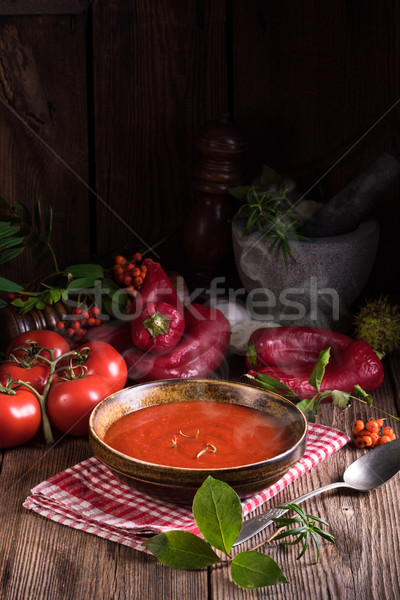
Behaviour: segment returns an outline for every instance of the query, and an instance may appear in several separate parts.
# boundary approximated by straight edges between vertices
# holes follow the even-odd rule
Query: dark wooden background
[[[37,199],[54,209],[53,243],[61,267],[74,262],[84,262],[125,247],[133,251],[164,241],[156,249],[166,267],[179,265],[184,220],[193,201],[190,172],[194,157],[194,135],[200,126],[228,111],[249,140],[248,172],[253,174],[265,163],[293,176],[301,192],[311,188],[310,197],[329,198],[386,151],[400,158],[399,121],[400,16],[400,0],[336,0],[328,4],[315,0],[294,1],[252,0],[79,0],[27,1],[2,1],[0,9],[0,195],[9,202],[31,204]],[[395,183],[374,209],[382,228],[380,245],[368,292],[399,294],[399,183]],[[26,253],[1,269],[2,274],[25,284],[38,271]],[[42,265],[38,272],[48,272],[49,265]]]

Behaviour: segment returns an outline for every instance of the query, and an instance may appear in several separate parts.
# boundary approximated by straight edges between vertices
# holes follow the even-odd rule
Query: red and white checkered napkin
[[[181,529],[199,534],[190,508],[162,502],[131,489],[121,482],[96,458],[92,457],[60,473],[41,483],[31,490],[31,494],[22,505],[26,508],[33,510],[41,515],[59,523],[120,543],[139,550],[146,550],[141,544],[144,535],[155,534],[172,529]],[[305,453],[302,459],[283,476],[277,483],[254,496],[242,502],[244,516],[263,504],[292,482],[341,448],[349,441],[349,437],[340,431],[329,427],[317,424],[309,424],[309,428]]]

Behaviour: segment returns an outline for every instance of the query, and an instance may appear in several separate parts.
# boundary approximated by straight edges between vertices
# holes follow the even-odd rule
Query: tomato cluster
[[[142,256],[140,252],[135,252],[129,261],[124,255],[118,255],[114,258],[113,271],[114,280],[120,287],[124,287],[129,295],[133,298],[137,293],[137,291],[141,286],[146,275],[147,269],[146,265],[142,264]]]
[[[95,341],[85,344],[71,351],[65,339],[56,332],[40,330],[22,333],[16,337],[6,350],[6,360],[0,367],[0,448],[11,447],[25,443],[34,437],[42,424],[46,435],[46,425],[52,426],[62,433],[73,435],[87,435],[90,414],[93,408],[105,397],[123,388],[127,380],[127,365],[121,354],[107,342]]]
[[[365,423],[361,420],[356,420],[353,426],[352,437],[353,437],[354,445],[358,448],[372,448],[389,442],[396,439],[396,436],[393,430],[390,426],[384,426],[384,422],[383,419],[370,419]]]

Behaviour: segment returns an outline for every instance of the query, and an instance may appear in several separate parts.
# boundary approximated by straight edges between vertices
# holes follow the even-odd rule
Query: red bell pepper
[[[176,307],[164,302],[149,302],[144,307],[139,317],[131,321],[131,338],[135,346],[139,349],[145,351],[149,351],[155,354],[162,354],[170,351],[179,341],[185,329],[185,323],[184,319]]]
[[[230,339],[230,323],[219,310],[194,303],[185,308],[184,313],[186,326],[181,341],[168,354],[158,355],[142,352],[134,348],[122,353],[128,365],[128,377],[138,382],[142,382],[163,379],[183,378],[206,377],[216,370],[226,355]]]
[[[328,347],[331,347],[331,356],[334,357],[351,343],[352,339],[344,334],[326,329],[307,327],[285,327],[260,328],[252,333],[248,342],[248,350],[246,354],[246,364],[248,368],[256,370],[266,367],[289,367],[298,369],[303,366],[314,365],[318,358],[320,351]]]
[[[371,392],[382,385],[384,378],[384,372],[382,362],[368,343],[363,340],[357,340],[352,342],[328,362],[321,384],[320,391],[337,390],[349,393],[354,392],[354,386],[359,385],[367,392]],[[315,388],[310,385],[308,381],[314,365],[303,365],[295,367],[266,367],[255,370],[250,370],[249,373],[255,376],[256,372],[275,378],[287,386],[300,398],[311,398],[316,392]]]
[[[168,352],[175,347],[181,338],[185,327],[184,314],[182,305],[176,290],[160,264],[146,258],[143,262],[147,267],[145,279],[132,305],[131,313],[133,317],[131,321],[131,340],[138,349],[157,354]]]

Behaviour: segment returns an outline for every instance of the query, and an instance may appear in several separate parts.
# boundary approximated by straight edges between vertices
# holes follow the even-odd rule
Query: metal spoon
[[[360,491],[368,491],[378,487],[387,482],[397,474],[400,470],[400,439],[397,439],[367,452],[348,467],[343,474],[343,481],[332,483],[309,492],[291,502],[298,504],[316,495],[328,490],[341,487],[349,488]],[[280,517],[290,509],[281,509],[273,508],[261,514],[249,519],[244,522],[238,537],[233,546],[239,545],[261,531],[266,527],[273,522],[272,518]]]

